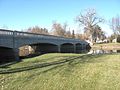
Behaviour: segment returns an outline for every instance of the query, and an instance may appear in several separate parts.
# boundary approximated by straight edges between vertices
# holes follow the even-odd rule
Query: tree
[[[70,31],[71,30],[67,31],[66,31],[65,35],[66,33],[65,37],[70,38],[72,38],[72,35]]]
[[[114,38],[115,40],[115,35],[113,33],[112,35],[108,37],[109,42],[111,43],[113,40]]]
[[[83,40],[87,40],[88,39],[85,34],[77,34],[79,33],[75,34],[75,38],[78,39]]]
[[[110,26],[113,31],[113,32],[115,36],[116,39],[119,34],[120,36],[120,17],[118,16],[115,17],[114,16],[110,22]]]
[[[71,34],[70,27],[68,31],[66,31],[66,36],[65,37],[71,38],[75,38],[75,34],[73,29]]]
[[[52,26],[52,29],[53,35],[60,36],[66,37],[64,36],[66,36],[65,32],[66,33],[67,24],[66,23],[62,26],[60,23],[54,22]]]
[[[73,29],[72,32],[72,38],[75,38],[75,34]]]
[[[94,27],[99,24],[99,23],[104,21],[105,20],[100,17],[98,17],[96,12],[95,9],[89,9],[85,10],[85,12],[81,13],[79,13],[81,14],[76,17],[76,22],[78,22],[80,26],[81,24],[84,28],[84,32],[88,33],[86,34],[91,40],[93,43],[94,37],[93,33],[94,35],[95,31],[94,33]]]
[[[95,26],[93,31],[94,31],[93,35],[95,39],[94,41],[96,42],[97,38],[99,40],[104,40],[106,38],[104,30],[103,32],[101,28],[99,25],[97,25]]]
[[[27,32],[35,33],[40,34],[49,34],[48,30],[45,28],[41,28],[38,26],[34,26],[36,27],[29,27],[27,30]]]

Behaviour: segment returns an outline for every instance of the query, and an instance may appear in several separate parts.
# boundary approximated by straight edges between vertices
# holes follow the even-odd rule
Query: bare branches
[[[96,28],[95,27],[100,23],[104,21],[104,19],[103,19],[97,15],[96,10],[94,9],[88,9],[84,11],[85,12],[80,13],[80,15],[76,17],[76,22],[80,23],[78,24],[84,26],[84,30],[85,34],[87,34],[88,38],[89,36],[92,42],[94,38],[95,39],[97,36],[96,36],[98,33],[97,34],[95,30]],[[96,37],[94,37],[95,35]]]
[[[33,27],[29,27],[27,30],[27,32],[30,32],[40,34],[49,34],[48,30],[45,28],[40,28],[39,26],[35,26]]]
[[[110,26],[114,33],[114,35],[117,35],[115,36],[120,35],[120,17],[118,16],[115,17],[114,16],[110,22]]]
[[[78,24],[85,26],[83,27],[87,27],[92,26],[92,27],[98,24],[99,23],[104,21],[105,20],[100,17],[98,17],[96,12],[95,9],[87,9],[89,10],[84,11],[86,12],[80,13],[80,15],[76,17],[76,22],[80,23]]]
[[[60,23],[54,22],[52,26],[53,34],[57,36],[63,36],[64,38],[65,35],[67,24],[64,24],[63,27]]]

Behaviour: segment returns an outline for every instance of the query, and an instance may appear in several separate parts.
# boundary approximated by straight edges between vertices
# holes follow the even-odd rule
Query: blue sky
[[[117,15],[118,13],[120,16],[120,0],[0,0],[0,28],[6,28],[14,30],[28,29],[26,28],[31,27],[37,25],[44,28],[45,27],[49,29],[50,30],[52,26],[52,22],[55,21],[57,21],[61,23],[67,22],[70,28],[76,30],[76,32],[80,30],[74,20],[75,18],[81,11],[82,10],[89,8],[95,8],[98,14],[108,20]],[[109,34],[111,34],[111,32],[108,25],[102,24],[101,27]]]

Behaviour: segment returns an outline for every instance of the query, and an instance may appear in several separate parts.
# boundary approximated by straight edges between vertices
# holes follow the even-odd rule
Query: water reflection
[[[120,50],[109,50],[97,49],[92,49],[86,54],[102,54],[115,53],[120,53]]]

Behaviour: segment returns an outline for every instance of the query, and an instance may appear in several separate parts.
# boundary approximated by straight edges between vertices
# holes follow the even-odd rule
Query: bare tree
[[[65,35],[67,26],[66,22],[63,26],[59,23],[55,22],[54,22],[52,26],[52,31],[53,35],[60,36],[61,36],[65,37],[66,33]]]
[[[27,32],[30,32],[40,34],[49,34],[48,30],[45,28],[41,28],[38,26],[34,26],[36,27],[29,27],[27,30]]]
[[[84,40],[88,40],[88,39],[85,34],[77,34],[79,33],[75,34],[75,38],[78,39]]]
[[[89,9],[85,10],[86,11],[79,13],[81,14],[76,17],[76,22],[80,23],[78,24],[83,26],[84,26],[84,27],[87,32],[88,37],[91,39],[92,42],[94,38],[93,36],[94,32],[94,27],[99,24],[99,23],[104,21],[104,19],[103,19],[97,15],[96,11],[94,10],[96,9]]]
[[[71,35],[70,29],[68,32],[67,30],[65,34],[67,35],[64,37],[71,38],[72,38],[72,33]]]
[[[114,16],[110,22],[110,26],[113,31],[115,38],[119,35],[120,35],[120,17],[118,16],[115,17]]]

